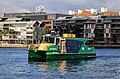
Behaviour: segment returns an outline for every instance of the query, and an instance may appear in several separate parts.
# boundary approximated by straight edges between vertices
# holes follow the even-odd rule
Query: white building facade
[[[13,44],[33,44],[34,38],[34,25],[35,21],[23,21],[22,18],[9,18],[4,21],[0,22],[0,43],[3,44],[8,44],[6,43]]]

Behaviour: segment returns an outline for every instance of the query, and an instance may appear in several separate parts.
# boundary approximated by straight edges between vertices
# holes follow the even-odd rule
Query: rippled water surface
[[[26,48],[0,48],[0,79],[120,79],[120,49],[96,49],[97,53],[97,58],[84,60],[64,60],[54,61],[41,62],[33,61],[28,61],[28,57],[27,50]]]

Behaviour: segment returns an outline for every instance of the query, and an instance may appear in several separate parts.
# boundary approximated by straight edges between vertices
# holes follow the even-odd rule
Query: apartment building
[[[97,9],[93,8],[92,8],[89,10],[90,9],[78,10],[77,14],[74,10],[69,10],[69,15],[78,16],[95,16],[99,15],[102,16],[100,15],[105,16],[119,16],[119,12],[117,12],[109,11],[108,8],[104,7],[101,7],[101,11],[99,13]]]
[[[119,16],[119,12],[103,12],[102,15],[105,16]]]
[[[62,17],[58,18],[55,22],[56,28],[57,33],[58,33],[62,35],[64,33],[75,33],[77,37],[84,38],[93,38],[95,40],[95,44],[120,44],[120,16],[98,16],[86,17],[74,16],[72,17]]]
[[[34,43],[34,26],[36,22],[37,21],[28,21],[28,19],[22,18],[2,18],[0,22],[0,43],[2,44],[6,43],[5,44],[7,43],[12,44],[30,44]],[[39,22],[40,25],[42,22]]]

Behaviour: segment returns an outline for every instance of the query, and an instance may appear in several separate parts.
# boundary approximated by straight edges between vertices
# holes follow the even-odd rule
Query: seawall
[[[120,48],[120,45],[92,45],[96,48]]]
[[[25,44],[0,44],[0,47],[3,48],[25,48],[29,45]]]
[[[31,44],[1,44],[0,43],[0,48],[26,48],[29,47],[27,46]],[[92,45],[96,48],[120,48],[120,45]],[[36,45],[38,45],[37,43]]]

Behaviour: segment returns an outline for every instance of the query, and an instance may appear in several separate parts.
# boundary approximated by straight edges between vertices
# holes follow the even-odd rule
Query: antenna
[[[4,8],[3,8],[3,12],[4,14],[6,9]]]
[[[4,15],[6,10],[7,9],[3,8],[3,17]]]

